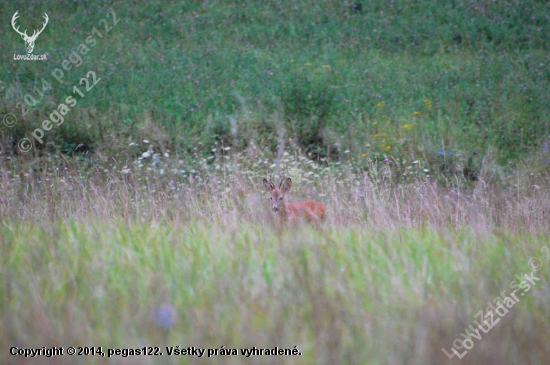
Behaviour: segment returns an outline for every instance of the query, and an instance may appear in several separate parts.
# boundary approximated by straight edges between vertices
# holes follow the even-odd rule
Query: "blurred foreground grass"
[[[461,360],[460,364],[544,364],[550,353],[550,300],[548,262],[543,247],[548,245],[548,234],[505,231],[495,228],[491,232],[473,233],[467,227],[453,229],[421,227],[384,230],[353,227],[275,231],[271,228],[253,224],[219,225],[196,221],[185,225],[109,223],[96,219],[89,222],[70,221],[47,224],[32,224],[3,221],[1,227],[0,296],[2,300],[0,346],[4,360],[9,364],[27,363],[24,358],[6,355],[9,347],[76,346],[94,346],[128,348],[160,346],[164,357],[101,358],[88,356],[31,359],[28,364],[152,364],[207,363],[376,364],[452,364],[441,351],[442,346],[450,351],[454,340],[476,319],[475,315],[504,290],[510,293],[509,284],[516,274],[531,272],[527,261],[533,256],[539,256],[544,265],[538,272],[540,280],[489,333],[474,341],[474,348]],[[296,345],[303,355],[294,357],[213,357],[208,359],[166,357],[165,345],[183,347],[224,348],[292,348]]]

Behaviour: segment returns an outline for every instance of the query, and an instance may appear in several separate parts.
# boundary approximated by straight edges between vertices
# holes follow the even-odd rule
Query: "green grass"
[[[536,346],[549,343],[548,309],[548,260],[539,250],[549,243],[544,235],[495,231],[479,235],[462,228],[453,232],[438,231],[432,228],[369,231],[359,228],[345,228],[316,231],[310,229],[290,230],[280,234],[266,227],[244,224],[228,229],[198,222],[175,227],[97,222],[86,223],[68,222],[42,226],[4,222],[2,228],[2,318],[4,332],[0,339],[3,350],[13,345],[102,346],[106,348],[156,346],[172,346],[210,348],[297,347],[303,354],[301,358],[285,357],[283,363],[355,363],[384,364],[391,353],[399,363],[437,359],[440,364],[449,363],[439,348],[451,349],[452,343],[475,318],[476,313],[508,286],[516,273],[529,272],[528,259],[538,255],[545,263],[538,276],[541,280],[487,336],[476,342],[474,348],[462,361],[467,364],[481,361],[490,355],[516,365],[529,354],[532,364],[543,364],[543,351]],[[167,329],[156,325],[154,313],[162,305],[173,311],[173,322]],[[80,363],[108,363],[105,358],[76,359]],[[536,342],[523,343],[520,336],[536,336]],[[165,356],[154,363],[174,363],[175,359]],[[421,353],[418,342],[428,347],[430,353]],[[234,363],[244,363],[246,358],[240,357]],[[224,358],[211,358],[215,362],[225,362]]]
[[[550,170],[549,3],[538,1],[357,1],[356,5],[338,0],[277,2],[252,0],[69,2],[45,1],[23,8],[18,1],[0,2],[0,14],[5,14],[0,57],[0,117],[13,112],[19,121],[12,128],[0,121],[0,362],[10,364],[270,363],[315,364],[455,364],[443,354],[497,295],[523,272],[530,272],[529,259],[541,258],[540,279],[489,333],[483,333],[460,364],[545,364],[550,356],[549,273]],[[277,228],[261,180],[289,177],[294,181],[287,201],[316,200],[326,205],[326,220],[317,229],[307,226]],[[10,347],[89,346],[108,348],[160,347],[164,357],[75,357],[28,359],[9,355]],[[65,115],[64,123],[44,133],[44,144],[25,154],[18,149],[19,139],[31,136],[91,69],[102,80]],[[213,357],[208,360],[166,356],[166,346],[209,348],[298,348],[302,355],[282,358]],[[34,54],[50,53],[48,62],[15,61],[12,54],[25,54],[23,41],[7,24],[16,9],[22,29],[34,29],[45,12],[51,21],[36,42]],[[102,33],[79,66],[65,72],[62,85],[51,74],[91,34],[93,26]],[[107,34],[100,23],[112,8],[121,21]],[[20,106],[29,94],[36,99],[25,116]],[[42,90],[43,80],[52,84],[50,90]]]
[[[435,1],[393,2],[376,1],[362,4],[361,13],[339,1],[327,0],[315,3],[299,1],[289,5],[247,1],[171,2],[152,4],[131,3],[99,4],[91,10],[78,3],[66,5],[45,1],[23,15],[20,21],[33,25],[44,11],[51,13],[51,22],[37,42],[35,53],[50,52],[49,62],[25,62],[10,60],[11,52],[23,53],[22,40],[13,32],[5,31],[6,51],[0,64],[1,86],[0,113],[14,112],[25,121],[12,130],[16,141],[39,126],[89,70],[95,70],[103,80],[69,114],[63,126],[47,132],[48,151],[57,147],[70,154],[80,142],[107,155],[125,154],[127,143],[112,144],[113,139],[120,141],[156,136],[174,151],[191,152],[195,146],[204,154],[221,143],[243,149],[252,144],[277,146],[280,128],[302,148],[317,155],[337,157],[344,149],[359,154],[380,152],[406,158],[418,153],[436,156],[440,150],[456,150],[467,156],[494,147],[500,164],[531,152],[543,142],[549,132],[550,105],[546,93],[550,75],[548,44],[548,3],[533,1],[515,3],[456,1],[444,4]],[[88,35],[112,7],[121,20],[84,58],[83,66],[65,72],[66,85],[59,85],[50,75]],[[15,105],[44,77],[55,86],[24,119]],[[229,116],[237,117],[233,133]],[[8,5],[3,5],[6,15],[12,10]],[[384,108],[375,107],[384,101]]]

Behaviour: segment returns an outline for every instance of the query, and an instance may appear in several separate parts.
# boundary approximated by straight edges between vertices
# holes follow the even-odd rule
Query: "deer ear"
[[[269,182],[265,179],[263,179],[263,184],[266,190],[270,192],[273,190],[274,186]]]
[[[285,192],[289,191],[292,185],[292,182],[291,178],[287,178],[283,184],[282,188]]]

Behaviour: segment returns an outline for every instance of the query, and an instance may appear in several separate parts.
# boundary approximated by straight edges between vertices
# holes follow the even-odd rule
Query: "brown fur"
[[[304,219],[311,223],[320,223],[324,218],[325,212],[325,208],[323,204],[310,200],[287,204],[284,198],[285,194],[290,190],[292,183],[291,179],[287,178],[284,182],[281,183],[279,188],[275,188],[274,184],[265,179],[263,181],[264,186],[271,194],[271,199],[273,204],[272,211],[278,213],[278,221],[295,223],[301,219]]]

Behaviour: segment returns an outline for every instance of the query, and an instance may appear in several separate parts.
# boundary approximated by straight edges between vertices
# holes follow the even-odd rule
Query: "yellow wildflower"
[[[416,111],[412,114],[415,115],[419,115],[421,114],[417,111]]]
[[[384,104],[383,100],[382,102],[381,100],[380,102],[378,102],[376,106],[378,107],[382,107]]]
[[[386,147],[386,150],[391,150],[392,147],[389,145]]]
[[[375,137],[379,137],[380,134],[378,133],[373,136]]]
[[[366,157],[367,155],[368,154],[364,153],[363,152],[362,157]]]
[[[405,124],[405,126],[404,124],[402,128],[407,129],[408,129],[412,126],[409,124]]]
[[[378,124],[377,120],[376,122],[373,122],[372,125],[374,126]]]

